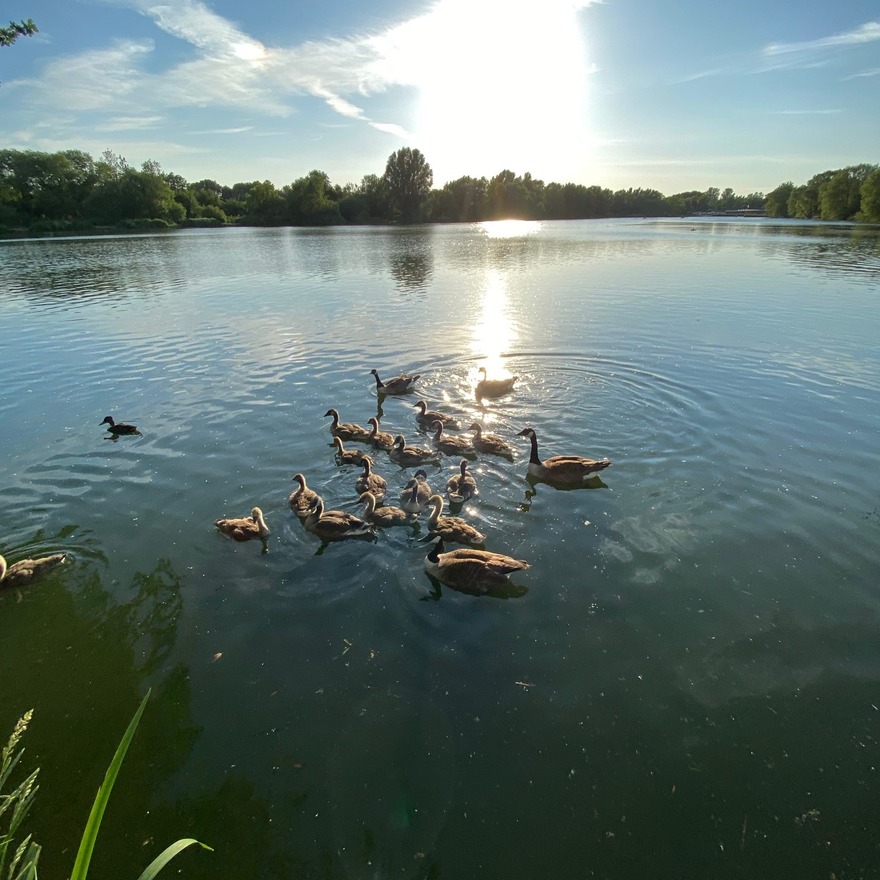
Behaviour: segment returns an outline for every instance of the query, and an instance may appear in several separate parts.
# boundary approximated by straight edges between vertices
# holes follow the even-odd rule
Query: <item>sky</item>
[[[382,175],[388,156],[403,146],[421,149],[433,171],[435,187],[464,175],[490,177],[506,169],[550,182],[657,189],[664,193],[732,187],[737,194],[771,190],[787,179],[799,185],[820,171],[880,160],[880,4],[875,0],[740,0],[736,3],[672,0],[252,0],[6,0],[2,19],[34,19],[40,33],[0,50],[0,148],[45,151],[81,149],[97,158],[108,148],[136,168],[149,159],[193,182],[207,178],[226,184],[267,179],[280,187],[319,168],[336,184],[359,183],[366,174]]]

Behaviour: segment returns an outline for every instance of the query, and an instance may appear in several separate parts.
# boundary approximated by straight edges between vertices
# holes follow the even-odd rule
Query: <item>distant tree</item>
[[[383,178],[387,191],[390,204],[397,218],[405,223],[416,222],[422,219],[424,207],[430,193],[433,182],[433,171],[422,153],[417,149],[404,147],[389,156]]]
[[[97,186],[86,201],[85,208],[89,216],[98,221],[117,224],[123,221],[157,219],[172,223],[178,223],[185,219],[186,211],[183,205],[175,199],[174,192],[161,175],[128,168],[119,176],[105,180]]]
[[[541,219],[544,214],[544,181],[534,179],[529,172],[520,178],[512,170],[505,169],[489,180],[487,187],[487,218],[492,219]]]
[[[794,189],[794,184],[790,181],[781,184],[766,196],[765,205],[766,212],[769,217],[778,218],[785,218],[789,216],[788,208],[788,204]]]
[[[839,170],[819,187],[818,196],[820,218],[824,220],[845,220],[854,216],[859,211],[859,182],[845,170]]]
[[[340,212],[344,220],[349,223],[363,224],[390,221],[394,215],[391,208],[385,179],[374,174],[363,176],[361,184],[348,186],[340,199],[339,206]]]
[[[876,168],[866,176],[860,187],[860,207],[861,219],[871,222],[880,222],[880,168]]]
[[[0,27],[0,47],[9,46],[13,44],[19,37],[26,36],[31,36],[38,32],[38,26],[31,20],[17,22],[11,21],[8,27]]]
[[[248,221],[260,225],[275,225],[283,223],[285,203],[283,196],[269,180],[248,185],[247,195],[244,200],[245,216]]]
[[[431,219],[440,222],[473,222],[485,219],[487,215],[487,195],[488,181],[483,177],[478,179],[466,176],[447,183],[440,189],[434,191],[431,208]]]
[[[285,219],[294,225],[306,225],[311,226],[340,224],[343,220],[337,201],[327,195],[333,191],[328,175],[320,170],[313,170],[306,177],[300,178],[284,189],[282,193],[286,203]]]

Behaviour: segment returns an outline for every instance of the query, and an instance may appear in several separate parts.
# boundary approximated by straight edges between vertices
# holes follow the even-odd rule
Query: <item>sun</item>
[[[588,68],[577,13],[580,3],[570,0],[442,0],[421,21],[419,30],[431,37],[411,45],[418,54],[416,83],[421,94],[413,140],[431,161],[438,181],[465,176],[491,176],[505,169],[560,181],[589,163],[590,144],[586,129]]]

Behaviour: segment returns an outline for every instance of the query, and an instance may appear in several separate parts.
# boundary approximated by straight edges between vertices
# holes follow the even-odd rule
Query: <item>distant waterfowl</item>
[[[258,538],[264,540],[271,533],[265,521],[262,511],[259,507],[254,507],[250,517],[238,518],[223,518],[216,520],[214,524],[221,532],[238,541],[245,541]]]
[[[340,422],[339,418],[339,414],[336,409],[332,408],[326,412],[324,417],[332,416],[333,420],[330,426],[331,435],[340,437],[344,440],[366,441],[369,436],[370,431],[355,423],[348,423]]]
[[[426,401],[420,400],[412,405],[420,410],[416,415],[417,420],[423,427],[430,428],[433,424],[433,422],[438,421],[448,428],[453,428],[457,426],[457,422],[455,418],[447,414],[438,411],[428,410]]]
[[[59,553],[36,558],[23,559],[8,565],[4,557],[0,554],[0,588],[26,586],[38,580],[66,561],[67,557],[66,553]]]
[[[107,424],[108,426],[107,430],[114,436],[125,435],[134,435],[140,433],[137,426],[119,422],[115,422],[112,416],[107,415],[100,424],[102,425]]]
[[[439,456],[436,451],[427,450],[421,447],[407,445],[403,435],[396,435],[393,446],[389,453],[389,458],[404,467],[430,463],[439,463]]]
[[[474,451],[473,445],[468,441],[462,438],[449,436],[443,433],[444,427],[442,422],[434,421],[431,427],[435,433],[432,442],[437,449],[444,453],[452,455],[473,455]]]
[[[325,511],[323,499],[319,496],[313,509],[303,521],[304,527],[309,531],[328,541],[337,540],[364,535],[373,534],[369,524],[353,514],[340,510],[333,509]]]
[[[475,432],[473,438],[473,446],[479,452],[500,455],[513,459],[514,455],[514,448],[509,444],[498,436],[491,434],[484,434],[481,426],[478,422],[474,422],[470,427],[471,431]]]
[[[468,459],[462,459],[460,463],[460,473],[456,474],[448,479],[446,486],[446,493],[451,503],[462,503],[478,493],[477,485],[475,478],[467,471]]]
[[[379,419],[376,417],[370,417],[369,422],[372,427],[368,438],[368,442],[377,448],[387,451],[393,447],[394,441],[394,436],[387,432],[380,431],[379,424]]]
[[[400,493],[400,506],[409,513],[418,514],[423,510],[432,494],[430,487],[427,481],[427,474],[423,469],[419,469]]]
[[[610,466],[612,462],[607,458],[596,460],[581,456],[571,455],[556,455],[542,461],[539,456],[537,438],[534,429],[526,428],[517,435],[529,438],[531,443],[531,454],[527,473],[540,480],[555,483],[575,485],[585,483],[597,475],[602,470]]]
[[[364,469],[363,474],[356,479],[355,488],[358,495],[368,492],[374,496],[379,501],[383,500],[387,491],[387,483],[385,479],[379,475],[372,472],[372,459],[368,456],[364,456],[362,463]]]
[[[345,450],[342,439],[339,435],[335,435],[333,439],[337,451],[335,456],[343,464],[351,464],[360,465],[364,458],[368,457],[367,454],[358,450]]]
[[[493,398],[503,396],[513,391],[515,382],[519,379],[518,375],[502,379],[487,379],[487,372],[485,367],[480,367],[478,372],[482,375],[475,388],[475,395],[477,399],[484,398]]]
[[[446,552],[442,536],[430,550],[424,560],[425,570],[440,581],[454,588],[467,592],[486,593],[491,587],[509,584],[508,574],[524,570],[530,567],[528,562],[490,551],[467,548],[462,548]]]
[[[375,377],[377,393],[383,395],[396,395],[409,393],[413,390],[412,385],[420,378],[420,374],[412,375],[407,375],[402,373],[398,376],[385,382],[381,380],[376,369],[371,369],[371,374]]]
[[[299,484],[299,488],[290,494],[288,501],[291,508],[300,518],[304,518],[311,510],[319,496],[316,492],[307,486],[306,479],[302,473],[296,473],[292,479]]]
[[[368,523],[382,527],[389,527],[412,524],[412,516],[403,509],[391,506],[376,507],[376,497],[369,492],[364,492],[359,499],[365,506],[364,518]]]
[[[460,517],[452,516],[441,516],[444,500],[440,494],[432,494],[427,502],[431,510],[428,522],[428,527],[431,532],[439,534],[445,542],[476,545],[485,543],[486,537],[473,526]]]

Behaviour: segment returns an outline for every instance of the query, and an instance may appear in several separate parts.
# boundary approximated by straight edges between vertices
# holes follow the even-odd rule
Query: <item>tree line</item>
[[[594,185],[549,183],[505,169],[491,178],[462,177],[434,189],[432,168],[419,150],[406,147],[390,154],[383,175],[368,174],[357,184],[333,185],[327,174],[316,169],[278,189],[271,181],[254,181],[225,186],[207,178],[193,183],[149,160],[138,169],[108,149],[97,159],[77,149],[52,153],[0,149],[0,231],[56,232],[81,231],[102,227],[125,228],[222,225],[226,224],[311,226],[431,222],[468,222],[509,218],[530,220],[676,216],[764,209],[772,217],[880,220],[880,171],[877,166],[863,165],[818,174],[800,188],[786,182],[769,194],[736,195],[732,189],[681,192],[668,196],[650,188],[612,190]]]

